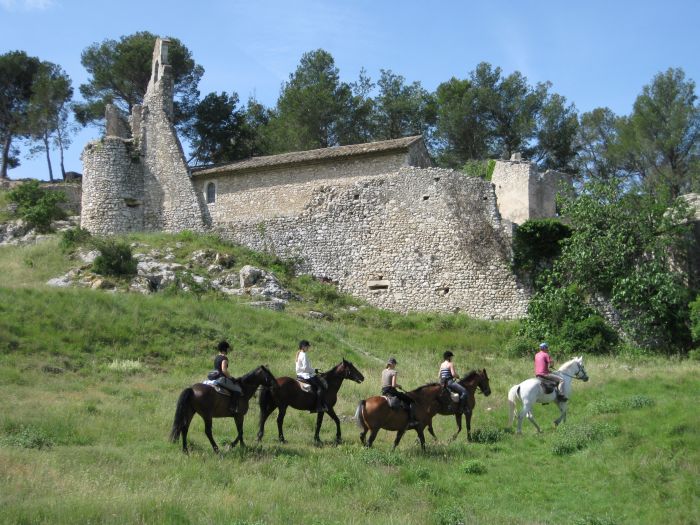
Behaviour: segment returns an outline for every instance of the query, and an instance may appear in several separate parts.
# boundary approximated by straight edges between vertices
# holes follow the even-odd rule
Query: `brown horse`
[[[465,377],[458,381],[467,391],[468,395],[465,405],[464,410],[460,412],[458,404],[451,401],[440,405],[438,412],[441,415],[454,415],[457,425],[457,431],[450,440],[454,440],[462,430],[462,414],[464,414],[467,428],[467,439],[471,442],[471,419],[475,405],[475,392],[478,387],[486,397],[491,394],[488,376],[484,368],[480,371],[470,371]],[[428,426],[429,433],[436,439],[437,439],[432,426],[432,421]]]
[[[297,380],[289,377],[279,377],[276,381],[277,389],[267,388],[263,389],[259,398],[260,414],[258,441],[262,440],[264,433],[264,426],[267,419],[274,410],[278,408],[277,422],[280,442],[286,443],[283,432],[283,422],[288,407],[300,410],[316,411],[316,398],[315,394],[303,391]],[[350,361],[344,360],[327,372],[319,374],[327,383],[328,387],[326,391],[324,400],[328,408],[327,412],[336,425],[336,443],[340,443],[341,439],[340,421],[333,408],[337,400],[337,394],[345,378],[360,383],[364,380],[364,376],[355,367]],[[325,412],[318,412],[314,438],[315,443],[320,443],[320,429]]]
[[[238,434],[232,445],[239,443],[244,447],[243,434],[243,421],[248,409],[248,401],[259,386],[272,387],[276,385],[274,376],[266,367],[261,365],[245,375],[237,379],[243,392],[238,401],[238,411],[235,415],[230,412],[230,397],[217,393],[214,387],[199,383],[183,390],[178,399],[174,420],[170,436],[171,441],[175,442],[181,434],[182,440],[183,452],[188,453],[187,440],[187,435],[190,424],[195,413],[199,414],[205,422],[205,433],[215,452],[220,451],[212,435],[212,418],[227,417],[234,417]]]
[[[374,396],[360,402],[355,413],[355,418],[362,431],[360,435],[361,442],[367,447],[371,447],[380,429],[384,429],[397,432],[394,444],[395,449],[398,445],[407,428],[409,416],[407,411],[402,409],[391,409],[385,397],[381,396]],[[430,425],[432,418],[439,410],[441,398],[446,404],[449,393],[439,383],[431,383],[405,393],[415,401],[415,416],[419,423],[415,429],[418,435],[422,449],[425,450],[424,428]],[[370,431],[369,439],[365,440],[366,433]]]

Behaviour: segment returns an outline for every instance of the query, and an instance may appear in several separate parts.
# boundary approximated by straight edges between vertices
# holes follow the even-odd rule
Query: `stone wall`
[[[297,216],[278,217],[259,220],[243,217],[216,226],[222,236],[257,250],[266,250],[286,258],[300,260],[300,271],[337,282],[341,290],[365,299],[375,306],[401,312],[416,311],[464,312],[473,317],[487,319],[507,319],[523,317],[530,293],[516,278],[510,268],[510,243],[496,206],[496,198],[491,184],[479,179],[469,178],[451,170],[404,168],[395,173],[368,177],[317,187],[304,211]]]
[[[88,143],[81,156],[84,172],[82,192],[81,227],[97,234],[111,234],[143,230],[143,198],[144,190],[139,153],[132,140],[118,137],[106,137],[101,140]]]
[[[383,154],[334,160],[333,162],[316,162],[291,166],[273,166],[259,170],[236,173],[221,173],[194,177],[194,185],[203,202],[206,202],[206,189],[209,183],[214,183],[216,190],[216,202],[206,205],[213,225],[237,219],[262,220],[278,216],[293,216],[302,212],[317,187],[329,184],[343,184],[358,178],[398,171],[400,167],[409,166],[409,157],[406,152],[398,152],[394,151]]]

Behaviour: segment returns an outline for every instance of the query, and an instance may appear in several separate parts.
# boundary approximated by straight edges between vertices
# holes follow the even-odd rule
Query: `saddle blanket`
[[[239,394],[242,394],[242,390],[238,384],[231,382],[231,389],[224,388],[219,384],[218,380],[210,380],[208,379],[201,382],[204,384],[213,387],[217,393],[227,396],[232,396],[232,390]]]
[[[400,409],[404,408],[402,401],[397,397],[395,396],[391,396],[384,395],[380,396],[382,397],[386,400],[389,407],[389,408],[394,409]]]
[[[309,393],[314,393],[312,385],[301,380],[297,379],[296,380],[302,390],[303,391]],[[325,389],[329,388],[328,387],[326,380],[322,377],[317,376],[320,380]]]

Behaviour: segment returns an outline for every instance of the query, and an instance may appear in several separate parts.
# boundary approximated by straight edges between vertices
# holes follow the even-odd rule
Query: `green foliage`
[[[125,242],[110,238],[101,239],[97,238],[93,240],[94,247],[101,253],[95,259],[92,264],[92,269],[96,274],[121,277],[132,276],[136,274],[138,261],[132,257],[132,248]]]
[[[380,92],[374,100],[374,110],[373,115],[375,128],[373,138],[377,140],[385,140],[426,133],[435,120],[435,106],[433,96],[416,81],[406,86],[404,76],[395,74],[390,70],[382,69],[380,77],[377,83]]]
[[[84,125],[104,118],[104,108],[107,103],[113,103],[123,111],[129,113],[134,105],[142,103],[151,74],[151,62],[156,36],[148,31],[143,31],[120,37],[119,40],[107,39],[100,43],[93,43],[81,53],[81,63],[89,74],[89,81],[79,87],[85,102],[76,105],[76,119]],[[196,64],[188,48],[183,45],[178,38],[168,37],[170,44],[168,50],[168,58],[174,82],[175,110],[175,123],[185,122],[191,117],[198,94],[197,87],[204,70],[200,65]]]
[[[434,514],[433,520],[436,525],[466,525],[467,521],[463,510],[456,504],[451,504],[440,507]]]
[[[561,241],[571,236],[571,228],[559,220],[555,219],[533,219],[526,221],[516,229],[513,241],[513,263],[516,270],[531,273],[543,266],[550,265],[554,259],[561,254]]]
[[[589,413],[596,415],[603,414],[618,413],[625,410],[633,410],[651,407],[656,404],[655,400],[647,396],[641,395],[635,395],[630,397],[614,400],[608,398],[594,402],[588,406]]]
[[[8,199],[17,205],[16,214],[40,232],[46,232],[50,231],[52,221],[58,219],[65,218],[65,212],[59,207],[59,203],[65,202],[66,198],[64,192],[48,191],[42,189],[38,180],[31,180],[17,186],[8,192]]]
[[[690,305],[690,311],[689,315],[690,317],[691,333],[693,340],[696,345],[700,347],[700,294],[695,299]]]
[[[490,159],[488,160],[469,160],[462,166],[461,171],[470,177],[475,177],[490,181],[496,164],[495,160]]]
[[[605,423],[596,423],[594,424],[579,424],[567,425],[559,428],[552,446],[552,452],[556,455],[562,456],[572,454],[606,438],[613,437],[619,433],[619,429],[615,426]]]
[[[588,353],[597,355],[611,353],[615,348],[618,342],[619,338],[616,332],[607,324],[603,318],[598,315],[593,314],[583,319],[577,320],[567,319],[562,326],[557,338],[559,346],[558,351],[564,354]]]
[[[522,334],[519,334],[509,339],[504,350],[505,355],[510,358],[517,358],[529,356],[533,356],[539,343],[539,339],[532,337],[528,337]],[[537,328],[533,331],[537,332]]]
[[[42,429],[30,426],[25,426],[21,425],[17,428],[11,427],[5,429],[4,436],[0,436],[0,443],[11,446],[29,449],[47,449],[54,446],[54,442],[50,436],[45,433]]]
[[[492,427],[488,427],[486,428],[479,428],[472,432],[471,442],[482,444],[494,444],[504,439],[508,432],[500,428]]]
[[[89,242],[92,238],[89,231],[80,227],[73,228],[62,231],[61,233],[61,239],[59,245],[63,252],[71,252],[76,248]]]

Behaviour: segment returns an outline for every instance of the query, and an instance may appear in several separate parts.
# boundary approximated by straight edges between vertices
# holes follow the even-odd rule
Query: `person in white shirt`
[[[297,379],[311,385],[315,391],[317,400],[315,412],[322,412],[327,410],[325,399],[325,390],[323,382],[317,375],[317,371],[312,367],[306,352],[310,349],[310,343],[306,340],[301,340],[298,349],[296,356],[295,370],[296,370]]]

